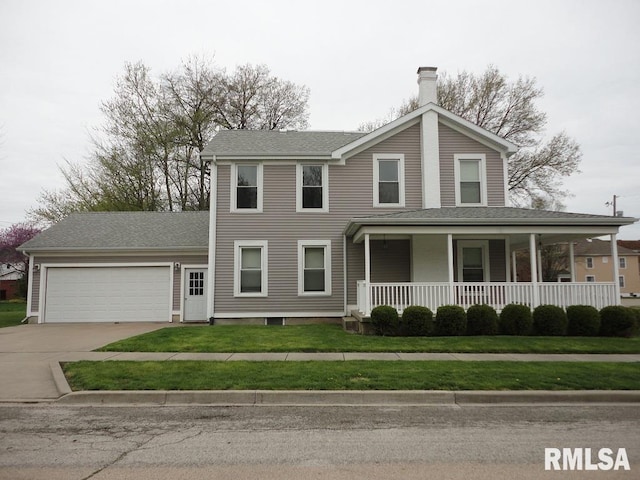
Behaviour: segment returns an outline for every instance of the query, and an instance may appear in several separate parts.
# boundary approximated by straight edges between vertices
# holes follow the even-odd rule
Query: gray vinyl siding
[[[143,256],[139,255],[97,256],[98,255],[80,257],[76,256],[34,256],[34,263],[41,264],[77,264],[79,267],[82,264],[111,264],[115,263],[122,264],[130,263],[134,264],[170,262],[185,265],[207,265],[207,254],[193,255],[177,254],[163,255]],[[172,309],[176,311],[180,309],[180,304],[182,293],[182,288],[181,269],[176,270],[172,268],[173,276],[173,290]],[[32,312],[39,312],[40,296],[40,271],[35,271],[33,277],[32,302]]]
[[[441,206],[446,207],[456,207],[455,191],[454,154],[486,154],[486,169],[488,206],[505,206],[504,183],[504,167],[502,158],[498,152],[458,132],[443,124],[439,123],[439,137]]]
[[[421,208],[421,176],[420,129],[415,125],[348,159],[345,166],[329,165],[329,213],[296,213],[296,166],[292,164],[264,164],[263,169],[263,213],[230,213],[231,188],[230,165],[222,165],[218,167],[215,311],[218,315],[270,312],[306,312],[315,313],[344,311],[343,268],[343,231],[349,219],[361,215],[382,214],[400,210]],[[268,242],[268,297],[234,297],[234,244],[235,240],[260,240]],[[298,295],[298,240],[330,240],[332,249],[332,296],[305,297]],[[373,154],[396,153],[405,154],[405,208],[373,208]],[[363,257],[359,253],[362,245],[349,244],[347,261],[349,298],[355,297],[356,280],[362,280]]]

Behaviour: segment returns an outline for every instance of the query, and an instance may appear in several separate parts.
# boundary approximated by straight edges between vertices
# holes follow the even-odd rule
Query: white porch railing
[[[525,304],[534,307],[538,304],[553,304],[564,308],[571,305],[590,305],[598,309],[618,303],[615,294],[615,283],[609,283],[522,283],[496,282],[492,283],[370,283],[368,290],[368,303],[367,299],[367,285],[365,281],[357,281],[357,298],[358,310],[368,316],[372,309],[380,305],[390,305],[400,311],[411,305],[425,306],[435,312],[440,305],[457,304],[466,309],[475,304],[489,304],[499,311],[506,305],[513,303]]]

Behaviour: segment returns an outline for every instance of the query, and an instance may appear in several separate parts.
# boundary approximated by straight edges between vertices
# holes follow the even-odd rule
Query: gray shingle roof
[[[590,255],[599,256],[611,256],[611,243],[608,241],[597,239],[590,240],[581,240],[575,243],[575,255],[580,256]],[[618,241],[618,255],[620,256],[624,255],[635,256],[640,255],[639,253],[620,245]]]
[[[115,250],[170,250],[174,249],[187,250],[206,250],[208,245],[209,211],[197,212],[119,212],[75,213],[49,228],[21,246],[26,252],[68,250],[80,251]]]
[[[330,156],[331,152],[365,135],[363,132],[319,131],[278,131],[256,130],[224,130],[217,133],[201,153],[205,157],[213,155],[220,156],[233,156],[237,157],[248,156]]]

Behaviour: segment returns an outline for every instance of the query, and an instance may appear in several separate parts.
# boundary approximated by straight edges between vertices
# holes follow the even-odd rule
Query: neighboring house
[[[614,278],[613,260],[611,252],[611,242],[599,239],[577,241],[574,247],[575,257],[575,280],[585,282],[612,282]],[[618,241],[618,281],[621,294],[625,297],[640,297],[640,268],[639,264],[640,252],[636,252],[621,245],[622,241]]]
[[[535,257],[540,245],[605,235],[614,239],[620,227],[636,221],[632,218],[520,209],[508,207],[507,162],[517,146],[437,106],[435,68],[418,69],[420,108],[370,133],[269,131],[220,131],[201,154],[211,164],[211,212],[189,213],[102,213],[73,215],[21,246],[29,254],[32,273],[28,310],[32,322],[145,320],[290,322],[350,315],[367,316],[375,305],[390,304],[401,310],[411,304],[425,305],[434,310],[444,304],[490,303],[499,309],[508,303],[555,303],[562,306],[577,299],[599,307],[619,302],[617,282],[596,286],[582,282],[543,284],[538,281]],[[515,250],[530,249],[532,281],[514,282]]]
[[[22,278],[22,273],[13,265],[0,264],[0,301],[7,300],[20,297],[20,292],[19,283]]]

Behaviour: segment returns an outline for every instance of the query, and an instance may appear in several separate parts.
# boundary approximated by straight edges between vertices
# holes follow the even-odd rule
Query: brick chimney
[[[437,104],[437,67],[419,67],[417,71],[418,75],[419,95],[418,99],[419,106],[423,106],[429,103]]]

